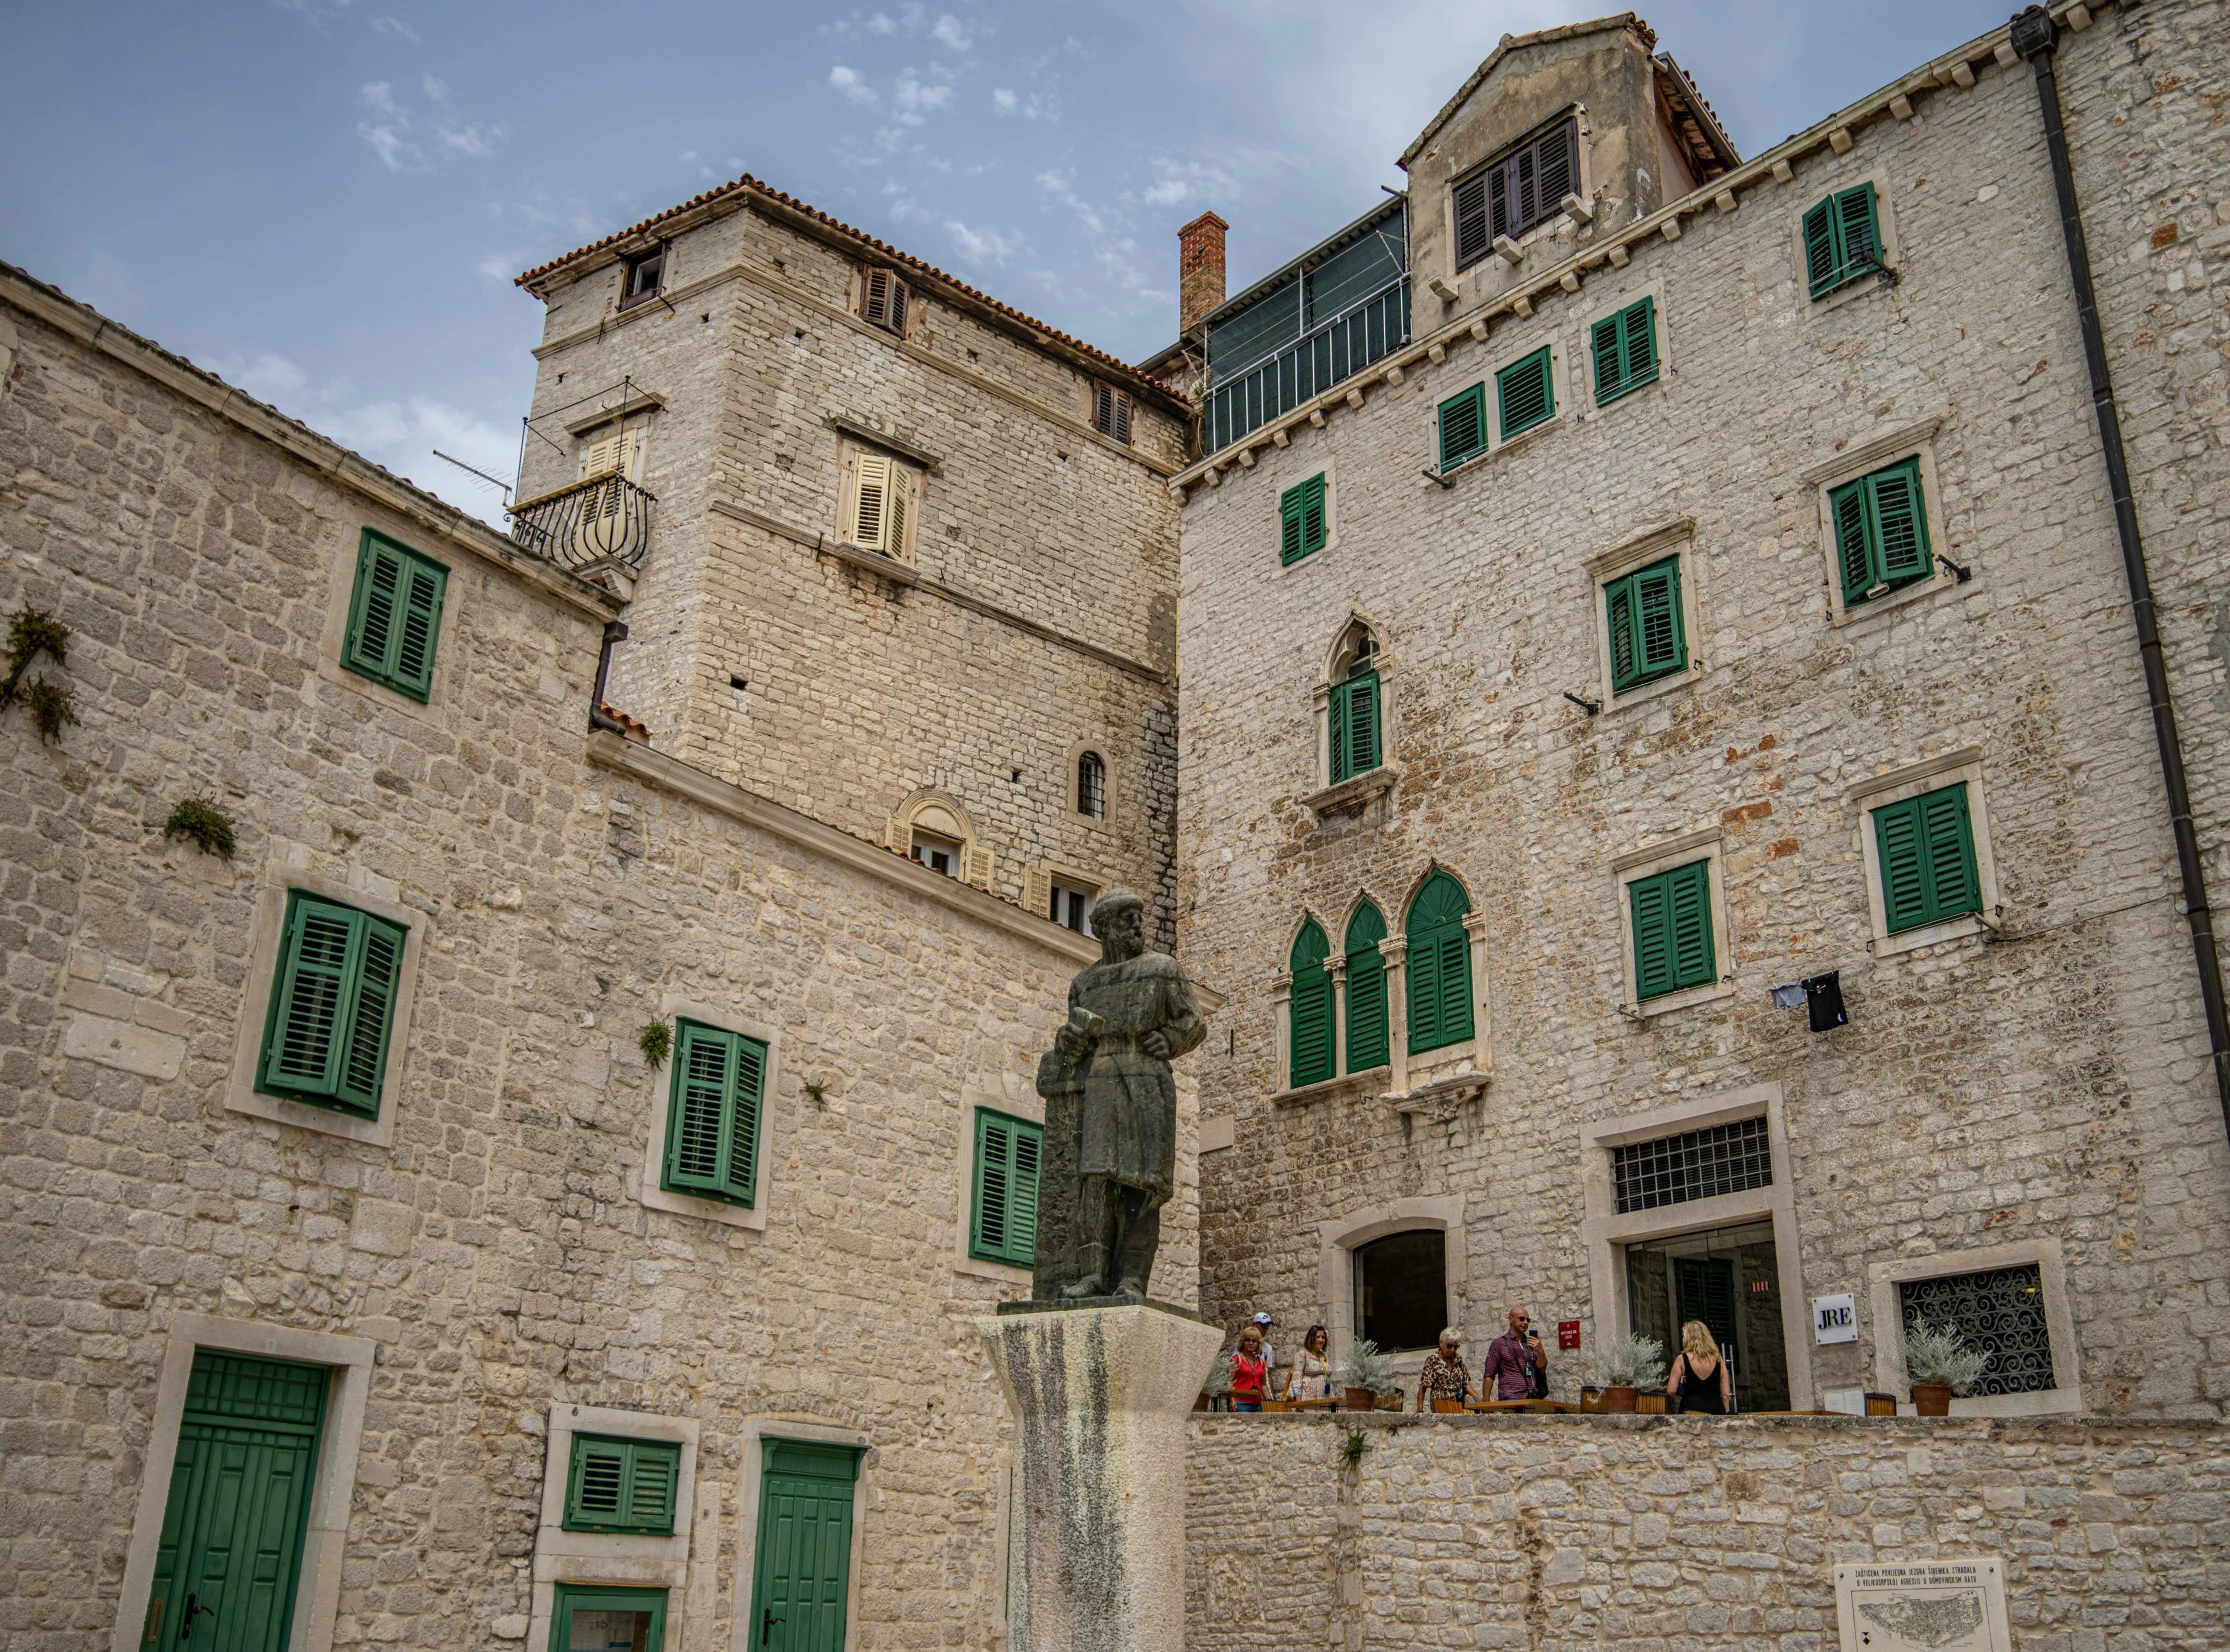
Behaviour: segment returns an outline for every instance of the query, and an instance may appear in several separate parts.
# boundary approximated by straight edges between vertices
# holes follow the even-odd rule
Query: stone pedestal
[[[1143,1305],[1015,1313],[979,1323],[1020,1428],[1018,1519],[1024,1548],[1015,1652],[1179,1652],[1185,1643],[1185,1421],[1222,1344],[1221,1332],[1190,1317]]]

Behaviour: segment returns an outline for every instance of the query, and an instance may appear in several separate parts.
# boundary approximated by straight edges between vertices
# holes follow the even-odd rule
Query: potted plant
[[[1378,1395],[1399,1391],[1393,1379],[1391,1356],[1381,1352],[1373,1340],[1357,1337],[1349,1342],[1340,1363],[1340,1376],[1345,1388],[1345,1408],[1349,1410],[1374,1410]]]
[[[1920,1416],[1946,1417],[1953,1394],[1965,1395],[1989,1365],[1990,1354],[1967,1344],[1953,1324],[1938,1329],[1924,1317],[1917,1317],[1905,1329],[1905,1358],[1915,1412]]]
[[[1593,1363],[1604,1387],[1604,1411],[1634,1413],[1640,1389],[1662,1387],[1666,1370],[1661,1343],[1634,1333],[1621,1333],[1600,1340]]]

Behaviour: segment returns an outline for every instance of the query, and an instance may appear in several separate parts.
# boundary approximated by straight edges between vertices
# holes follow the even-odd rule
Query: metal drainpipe
[[[624,726],[605,714],[603,708],[613,647],[618,642],[626,640],[629,634],[627,625],[612,619],[605,624],[593,691],[589,719],[592,730],[605,730],[627,737],[628,731]]]
[[[2044,8],[2033,5],[2012,20],[2011,44],[2033,67],[2101,439],[2177,851],[2185,910],[2194,946],[2216,1081],[2226,1129],[2230,1133],[2230,1022],[2165,662],[2134,503],[2058,96],[2054,66],[2055,26]]]

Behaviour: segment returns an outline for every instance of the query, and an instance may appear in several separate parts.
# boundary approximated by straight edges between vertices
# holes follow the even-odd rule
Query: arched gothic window
[[[1473,1038],[1474,1027],[1469,935],[1462,921],[1470,909],[1468,898],[1455,878],[1437,869],[1414,896],[1405,919],[1408,1034],[1408,1053],[1416,1055]]]
[[[1330,951],[1327,933],[1313,917],[1301,926],[1288,958],[1291,976],[1289,1088],[1297,1088],[1331,1079],[1334,1075],[1334,994],[1332,981],[1322,966]]]
[[[1350,919],[1344,941],[1347,1006],[1346,1041],[1346,1070],[1353,1074],[1390,1063],[1387,981],[1379,943],[1387,937],[1387,927],[1382,914],[1373,903],[1365,899]]]
[[[1367,628],[1359,624],[1352,627],[1336,658],[1329,703],[1329,783],[1335,785],[1379,767],[1382,761],[1382,723],[1376,641]]]

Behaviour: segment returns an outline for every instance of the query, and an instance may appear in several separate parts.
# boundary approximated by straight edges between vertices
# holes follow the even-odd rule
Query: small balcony
[[[591,477],[509,506],[511,540],[532,553],[580,573],[607,566],[631,571],[638,567],[647,551],[655,497],[613,472]]]
[[[1212,455],[1363,370],[1408,342],[1410,334],[1409,282],[1404,274],[1252,364],[1227,373],[1210,360],[1211,378],[1220,381],[1208,392],[1204,407],[1203,453]]]

